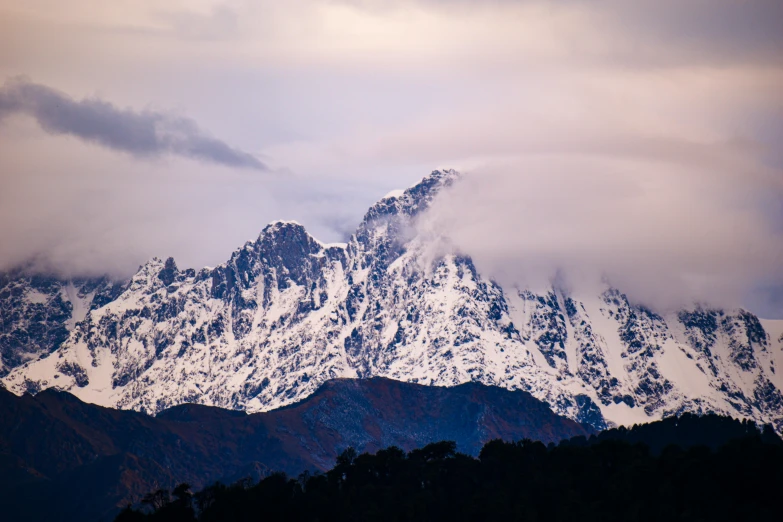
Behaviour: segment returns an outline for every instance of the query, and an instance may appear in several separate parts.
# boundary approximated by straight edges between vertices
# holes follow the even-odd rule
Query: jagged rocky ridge
[[[412,233],[412,224],[440,190],[459,178],[455,171],[435,171],[415,186],[385,198],[371,208],[347,244],[321,244],[295,222],[276,222],[265,227],[256,241],[244,244],[224,265],[200,270],[179,270],[173,259],[154,259],[141,267],[114,300],[92,308],[51,355],[16,368],[3,381],[16,394],[55,386],[97,404],[155,412],[187,401],[250,411],[263,411],[301,400],[330,378],[379,376],[432,385],[452,385],[469,381],[525,390],[549,404],[554,411],[599,428],[614,423],[644,422],[687,411],[720,413],[783,426],[783,321],[764,321],[743,310],[726,311],[697,307],[664,317],[630,302],[620,290],[608,286],[598,295],[571,295],[556,287],[538,295],[526,289],[501,286],[479,274],[468,255],[445,255],[431,262],[428,239]]]

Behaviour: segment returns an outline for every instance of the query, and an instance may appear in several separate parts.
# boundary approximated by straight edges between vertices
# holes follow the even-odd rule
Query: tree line
[[[332,469],[324,473],[304,473],[294,478],[277,472],[256,483],[246,480],[230,485],[214,484],[194,493],[186,483],[171,491],[159,490],[148,494],[137,507],[126,506],[115,522],[340,521],[569,521],[674,521],[771,520],[780,518],[780,501],[783,497],[783,443],[770,427],[758,428],[754,423],[710,415],[700,417],[688,414],[650,424],[609,430],[588,438],[581,437],[548,446],[528,439],[515,442],[489,441],[476,458],[458,452],[454,442],[437,442],[407,453],[396,447],[359,455],[351,447],[341,453]]]

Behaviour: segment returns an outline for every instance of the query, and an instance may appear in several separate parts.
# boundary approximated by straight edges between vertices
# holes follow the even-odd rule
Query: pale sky
[[[683,278],[698,280],[693,298],[729,297],[767,316],[783,316],[783,16],[783,2],[776,0],[511,1],[429,0],[150,1],[146,0],[0,1],[0,269],[30,260],[69,274],[107,272],[125,276],[150,257],[173,255],[181,266],[216,265],[273,219],[296,219],[323,241],[341,240],[355,228],[366,208],[391,189],[407,187],[436,167],[455,167],[471,177],[476,199],[456,203],[464,212],[445,229],[466,250],[481,248],[486,271],[564,269],[615,270],[620,279],[653,281],[649,288],[679,289]],[[476,223],[499,230],[510,224],[502,234],[475,233]],[[448,208],[431,220],[442,227]],[[586,236],[594,238],[589,249],[578,240]],[[668,283],[649,274],[664,270]]]

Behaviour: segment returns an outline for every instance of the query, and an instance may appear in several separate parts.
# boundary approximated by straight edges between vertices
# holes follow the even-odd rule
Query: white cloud
[[[419,230],[434,237],[449,238],[440,248],[472,255],[480,271],[500,281],[541,289],[555,280],[580,291],[595,287],[604,279],[628,293],[631,299],[663,311],[699,302],[737,307],[759,281],[783,284],[780,262],[783,258],[783,231],[774,229],[760,202],[772,193],[783,198],[782,180],[758,169],[743,172],[704,169],[692,164],[655,163],[575,155],[543,155],[476,169],[444,195],[420,221]]]

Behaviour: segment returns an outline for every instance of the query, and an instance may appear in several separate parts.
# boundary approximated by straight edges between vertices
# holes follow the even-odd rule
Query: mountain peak
[[[437,169],[432,171],[429,175],[425,176],[422,180],[409,188],[413,188],[424,184],[437,183],[443,185],[448,185],[462,178],[461,173],[454,169]]]
[[[388,218],[399,215],[411,217],[427,209],[434,198],[441,190],[450,186],[461,178],[461,174],[452,168],[442,170],[435,170],[415,184],[404,191],[392,191],[370,208],[363,219],[363,224],[369,224],[380,219]]]
[[[262,234],[267,233],[272,233],[279,230],[288,229],[298,229],[305,230],[304,226],[298,222],[293,220],[275,220],[266,225],[262,230]]]
[[[289,250],[293,247],[300,253],[315,253],[321,249],[320,243],[308,233],[304,226],[295,221],[276,221],[269,224],[264,228],[259,236],[257,243],[261,249],[265,251],[282,249]]]
[[[175,280],[179,272],[178,268],[175,261],[173,257],[169,257],[165,262],[162,270],[158,274],[158,278],[167,286],[171,285]]]

